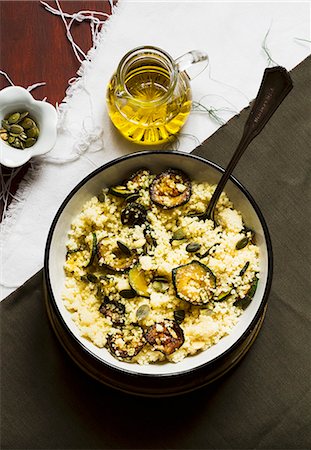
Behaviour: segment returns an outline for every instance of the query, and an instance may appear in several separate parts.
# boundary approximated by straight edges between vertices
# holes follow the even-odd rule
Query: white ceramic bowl
[[[15,168],[26,163],[34,156],[43,155],[52,149],[55,144],[57,135],[57,113],[54,107],[47,102],[35,100],[27,90],[18,86],[10,86],[0,91],[0,124],[6,114],[21,111],[29,111],[30,115],[34,117],[38,124],[40,132],[37,142],[31,147],[22,150],[14,148],[0,138],[0,163],[7,167]]]
[[[120,361],[115,358],[104,348],[99,348],[86,339],[81,337],[78,329],[64,305],[62,299],[65,277],[63,267],[65,261],[67,234],[73,219],[81,210],[82,205],[93,196],[98,194],[102,188],[117,184],[131,173],[139,168],[144,167],[151,169],[153,173],[158,173],[170,167],[183,170],[194,180],[208,182],[212,184],[217,183],[223,169],[208,161],[199,157],[179,152],[146,151],[125,156],[109,163],[97,169],[78,184],[65,200],[57,213],[50,230],[47,241],[45,256],[45,277],[49,301],[60,319],[63,328],[83,350],[85,354],[91,355],[98,362],[124,374],[143,376],[169,377],[195,371],[199,368],[209,367],[221,357],[229,353],[241,343],[254,327],[259,318],[263,313],[271,283],[272,273],[272,250],[268,230],[262,215],[254,200],[243,186],[236,179],[231,178],[228,182],[225,190],[237,209],[241,211],[245,224],[256,232],[256,241],[260,249],[260,277],[257,289],[253,300],[229,335],[223,338],[214,346],[193,356],[189,356],[180,362],[142,365]]]

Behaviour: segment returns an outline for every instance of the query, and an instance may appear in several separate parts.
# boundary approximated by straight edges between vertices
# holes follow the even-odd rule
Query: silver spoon
[[[208,205],[206,212],[198,216],[201,220],[212,219],[215,223],[214,216],[215,208],[221,194],[230,176],[241,157],[250,143],[262,130],[278,107],[289,93],[293,87],[293,83],[289,74],[285,68],[279,66],[265,69],[262,81],[255,101],[245,125],[242,137],[235,152],[232,157],[215,190]]]

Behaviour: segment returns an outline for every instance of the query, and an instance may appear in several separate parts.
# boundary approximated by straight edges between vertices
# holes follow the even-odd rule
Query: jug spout
[[[191,80],[193,79],[201,73],[207,67],[208,63],[208,57],[207,53],[200,51],[196,50],[192,50],[179,57],[174,61],[177,66],[179,72],[183,72],[187,70],[187,74]],[[188,68],[191,68],[198,63],[204,63],[203,65],[199,64],[196,68],[196,70],[191,70],[191,74]]]
[[[128,96],[127,92],[123,89],[119,88],[120,89],[116,89],[115,93],[116,97],[120,99],[124,99],[128,97]]]

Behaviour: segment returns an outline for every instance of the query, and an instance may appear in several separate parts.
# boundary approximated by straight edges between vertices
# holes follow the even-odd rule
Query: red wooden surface
[[[26,87],[38,82],[46,82],[46,85],[32,91],[33,98],[40,99],[47,97],[47,101],[54,104],[63,100],[70,77],[74,77],[80,65],[74,54],[71,46],[66,37],[66,30],[61,18],[46,11],[39,1],[6,1],[0,0],[0,69],[7,73],[15,85]],[[64,12],[73,13],[82,10],[98,11],[111,13],[110,3],[106,0],[62,1],[60,4]],[[91,48],[91,34],[88,22],[76,23],[71,27],[73,38],[85,53]],[[14,193],[20,181],[30,165],[26,164],[14,180],[12,187],[12,193]],[[0,89],[9,85],[4,77],[0,75]],[[56,8],[55,1],[47,1],[47,3]],[[10,173],[10,169],[2,168],[3,173]]]

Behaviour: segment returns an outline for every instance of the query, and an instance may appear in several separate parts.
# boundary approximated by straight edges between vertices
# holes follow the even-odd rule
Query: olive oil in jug
[[[155,47],[140,47],[128,53],[121,61],[109,84],[107,92],[107,102],[109,115],[113,123],[123,136],[133,142],[146,145],[160,144],[168,141],[180,130],[186,121],[191,109],[191,98],[190,79],[185,71],[179,71],[178,64],[165,52]]]

